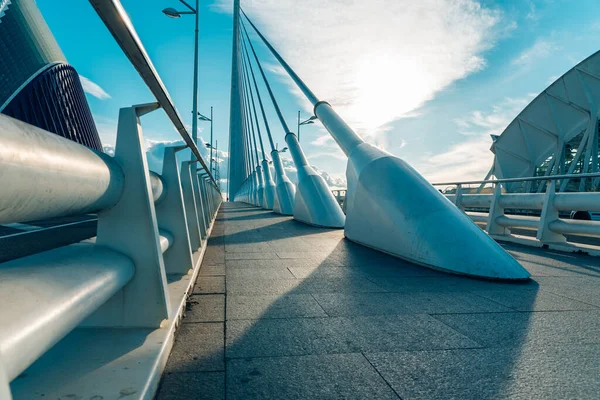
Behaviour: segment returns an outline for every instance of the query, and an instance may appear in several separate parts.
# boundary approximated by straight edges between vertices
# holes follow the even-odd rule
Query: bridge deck
[[[221,208],[189,307],[177,337],[157,399],[316,399],[419,398],[426,399],[545,398],[596,398],[600,387],[600,268],[596,258],[509,245],[507,249],[534,275],[531,282],[516,284],[480,281],[441,273],[387,256],[344,240],[343,231],[312,228],[288,218],[242,204],[228,203]]]

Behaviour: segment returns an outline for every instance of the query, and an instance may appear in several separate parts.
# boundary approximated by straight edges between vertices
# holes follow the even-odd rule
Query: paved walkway
[[[597,399],[600,392],[600,265],[596,258],[513,246],[505,246],[534,276],[528,283],[514,284],[480,281],[436,272],[390,257],[344,240],[343,231],[313,228],[266,211],[241,204],[226,203],[220,211],[193,296],[170,357],[157,399],[496,399],[507,398],[532,399]]]

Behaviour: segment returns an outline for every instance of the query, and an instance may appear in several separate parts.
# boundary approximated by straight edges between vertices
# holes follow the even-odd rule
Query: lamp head
[[[161,11],[167,16],[171,18],[180,18],[181,16],[181,15],[176,9],[169,7],[171,8],[166,8]]]

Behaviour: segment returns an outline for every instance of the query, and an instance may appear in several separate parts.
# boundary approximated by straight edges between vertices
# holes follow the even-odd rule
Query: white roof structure
[[[600,51],[581,62],[558,79],[532,101],[508,126],[492,145],[491,150],[495,155],[493,174],[498,178],[508,178],[575,173],[598,172],[598,121],[600,101]],[[560,191],[595,190],[596,186],[590,180],[579,179],[561,182]],[[521,188],[526,191],[536,190],[530,185]],[[510,191],[519,191],[514,186]]]

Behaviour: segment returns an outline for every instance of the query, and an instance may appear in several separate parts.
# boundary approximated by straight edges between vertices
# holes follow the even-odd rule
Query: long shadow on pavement
[[[600,325],[600,295],[587,302],[574,299],[558,280],[572,276],[537,276],[557,270],[543,265],[554,263],[536,254],[532,257],[525,248],[509,249],[536,277],[526,283],[505,283],[476,280],[434,271],[383,254],[345,240],[342,231],[308,227],[282,216],[258,218],[265,210],[249,209],[242,213],[235,204],[226,204],[221,211],[214,247],[208,250],[197,285],[196,305],[190,308],[169,360],[158,399],[209,398],[250,399],[367,399],[406,398],[425,399],[567,398],[592,396],[596,392],[600,350],[596,333]],[[203,271],[217,269],[227,277],[203,275]],[[229,212],[235,212],[235,219],[230,219]]]

